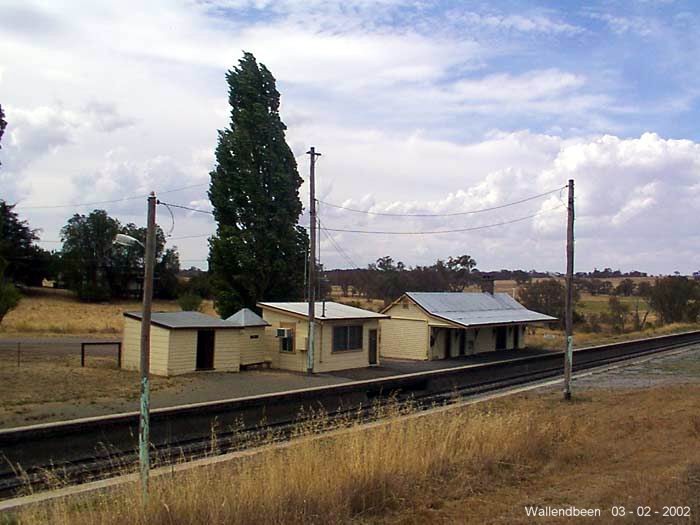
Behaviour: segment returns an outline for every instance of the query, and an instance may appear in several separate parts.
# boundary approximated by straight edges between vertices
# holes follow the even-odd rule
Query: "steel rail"
[[[345,420],[380,418],[386,405],[407,406],[418,410],[474,395],[559,376],[563,371],[563,352],[552,352],[547,354],[457,367],[236,399],[157,409],[152,412],[152,439],[151,454],[156,465],[238,450],[266,441],[287,440],[300,426],[314,418],[325,421],[319,430],[335,428]],[[12,496],[30,485],[34,491],[46,485],[47,470],[71,483],[79,483],[113,475],[133,468],[137,458],[138,412],[0,430],[0,498]],[[696,331],[578,349],[574,353],[574,370],[579,371],[693,344],[700,343],[700,331]]]

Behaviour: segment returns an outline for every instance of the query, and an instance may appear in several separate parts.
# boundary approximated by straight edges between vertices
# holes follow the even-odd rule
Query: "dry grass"
[[[83,303],[78,301],[72,293],[63,290],[33,289],[20,302],[18,307],[7,315],[0,326],[0,336],[5,335],[10,337],[25,336],[38,337],[68,335],[93,336],[120,336],[123,328],[123,311],[141,310],[141,301],[119,301],[108,303]],[[154,311],[180,311],[177,301],[155,301],[154,302]],[[214,314],[212,301],[205,301],[203,305],[205,313]]]
[[[563,403],[558,395],[508,399],[484,405],[390,423],[372,429],[314,440],[304,440],[284,450],[269,450],[250,458],[155,479],[148,506],[144,511],[138,504],[139,492],[135,485],[88,497],[67,499],[26,510],[16,517],[19,523],[92,524],[345,523],[527,523],[522,506],[529,504],[574,505],[607,508],[613,505],[655,505],[692,504],[697,517],[698,466],[700,459],[698,410],[700,389],[696,386],[635,392],[592,392],[572,405]]]
[[[26,360],[18,367],[7,358],[0,361],[0,420],[2,422],[6,413],[23,414],[31,410],[26,405],[38,405],[46,403],[81,402],[96,403],[103,400],[132,400],[138,397],[139,372],[116,369],[115,359],[103,357],[89,357],[89,367],[81,368],[79,355],[58,355],[50,359]],[[151,391],[156,391],[182,383],[185,379],[151,376]]]
[[[635,339],[647,338],[700,329],[700,324],[686,323],[674,323],[660,326],[652,326],[642,331],[635,331],[618,334],[602,332],[598,333],[586,333],[575,331],[574,336],[574,344],[576,348],[606,344]],[[527,332],[526,341],[529,348],[538,348],[556,350],[563,350],[565,346],[565,336],[563,331],[537,327],[533,333]]]

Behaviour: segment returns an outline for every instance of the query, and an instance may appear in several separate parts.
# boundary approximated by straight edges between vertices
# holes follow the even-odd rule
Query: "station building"
[[[244,365],[266,362],[265,329],[268,325],[262,318],[250,310],[244,309],[225,320],[197,312],[153,312],[151,320],[150,353],[150,370],[153,375],[170,376],[209,370],[236,372]],[[122,348],[122,369],[138,370],[140,365],[140,350],[141,312],[125,312]]]
[[[315,314],[316,328],[313,372],[327,372],[346,369],[367,367],[379,364],[379,321],[389,316],[382,314],[334,302],[315,302]],[[301,372],[307,371],[308,328],[309,320],[307,302],[262,302],[256,305],[262,309],[262,317],[270,326],[267,330],[270,335],[268,353],[271,367]]]
[[[381,312],[391,317],[381,322],[382,336],[381,357],[422,360],[442,359],[484,352],[525,348],[525,327],[529,324],[556,321],[554,317],[529,310],[505,293],[421,292],[407,292]]]

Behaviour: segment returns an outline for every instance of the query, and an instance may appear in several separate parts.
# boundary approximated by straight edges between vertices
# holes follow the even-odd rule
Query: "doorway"
[[[368,334],[369,338],[369,364],[374,365],[378,364],[378,331],[375,329],[371,329]]]
[[[466,352],[466,330],[460,330],[459,341],[459,356],[464,356]]]
[[[514,332],[513,339],[513,349],[519,349],[520,343],[520,333],[521,331],[520,326],[514,326],[513,328]]]
[[[505,350],[507,343],[507,327],[497,327],[496,330],[496,350]]]
[[[452,336],[452,330],[448,329],[447,329],[443,332],[445,332],[445,354],[444,358],[447,359],[453,357],[451,356]]]
[[[197,334],[196,363],[196,370],[210,370],[214,369],[215,330],[199,330]]]

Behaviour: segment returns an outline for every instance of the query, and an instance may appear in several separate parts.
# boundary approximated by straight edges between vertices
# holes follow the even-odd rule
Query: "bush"
[[[3,282],[0,277],[0,324],[6,314],[11,310],[17,306],[21,297],[20,293],[14,285]]]
[[[200,311],[201,309],[203,299],[198,295],[191,293],[186,293],[178,297],[178,303],[180,307],[183,311]]]

